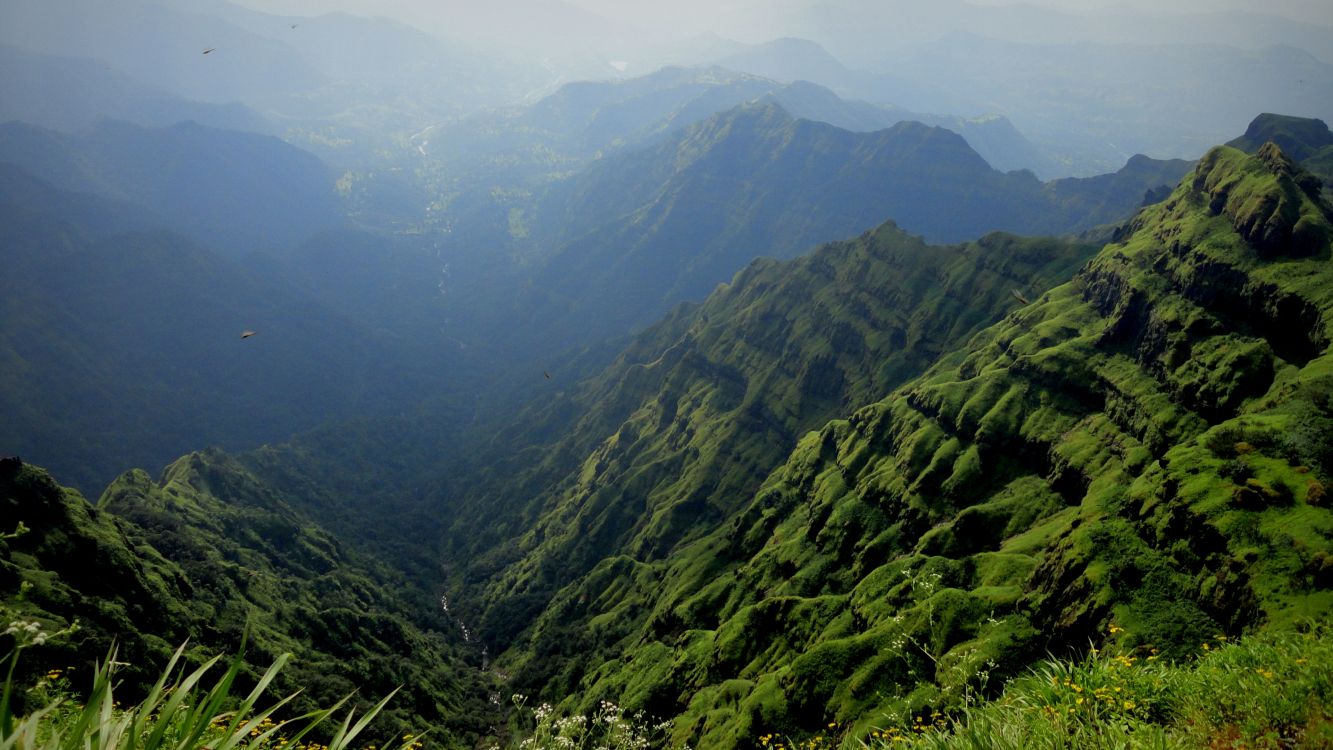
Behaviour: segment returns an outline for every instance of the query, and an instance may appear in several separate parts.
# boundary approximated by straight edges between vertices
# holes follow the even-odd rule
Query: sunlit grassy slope
[[[487,588],[460,598],[464,604],[475,597],[485,605],[478,627],[491,643],[506,643],[541,611],[555,591],[598,564],[610,550],[652,560],[705,533],[732,515],[806,432],[879,397],[925,369],[935,359],[1020,304],[1013,292],[1034,295],[1068,278],[1093,250],[1077,243],[996,235],[964,246],[930,246],[889,224],[853,240],[832,244],[794,262],[758,261],[698,308],[684,308],[634,341],[605,373],[518,418],[479,462],[485,467],[455,491],[469,495],[448,517],[453,529],[449,557]],[[538,683],[565,670],[562,656],[532,660],[539,673],[523,677]]]
[[[463,659],[469,651],[429,598],[422,597],[390,568],[353,551],[292,510],[285,500],[228,458],[214,453],[188,455],[170,466],[158,482],[140,470],[127,473],[111,485],[96,506],[58,484],[41,469],[8,461],[0,467],[0,604],[5,621],[35,622],[50,632],[79,622],[76,632],[25,652],[14,674],[18,709],[30,708],[26,690],[56,669],[81,693],[91,681],[92,665],[117,646],[122,700],[142,698],[180,643],[190,640],[185,662],[199,665],[207,656],[235,651],[250,632],[239,684],[253,685],[267,665],[285,652],[296,656],[274,683],[284,694],[302,691],[288,710],[296,714],[356,693],[354,704],[363,705],[404,687],[378,724],[385,736],[430,723],[440,741],[450,744],[487,730],[491,713],[478,672]],[[7,652],[14,639],[0,635],[0,652]]]
[[[536,671],[549,691],[575,710],[607,697],[675,720],[674,738],[709,748],[751,747],[762,732],[801,733],[835,722],[860,732],[887,713],[902,716],[948,709],[978,688],[980,675],[1016,675],[1049,651],[1060,654],[1105,641],[1110,622],[1126,629],[1109,639],[1118,649],[1150,644],[1168,657],[1195,651],[1203,638],[1328,618],[1333,601],[1328,572],[1333,522],[1324,485],[1332,478],[1330,328],[1333,323],[1333,279],[1329,272],[1330,211],[1312,181],[1272,145],[1251,156],[1227,147],[1213,150],[1165,203],[1145,210],[1072,281],[1031,300],[883,400],[809,434],[757,491],[697,505],[679,520],[714,514],[703,532],[660,535],[630,530],[686,529],[649,503],[682,472],[603,473],[635,448],[642,430],[623,430],[591,455],[568,495],[581,502],[554,505],[534,523],[531,546],[549,548],[567,538],[592,543],[601,556],[581,578],[560,590],[503,662],[520,673]],[[511,593],[549,583],[549,568],[520,561],[499,578]],[[657,409],[655,425],[690,426],[677,411]],[[612,526],[593,519],[620,515],[640,521]]]
[[[1002,693],[993,699],[984,698],[985,684],[966,694],[962,705],[953,710],[881,715],[854,728],[833,721],[815,731],[795,734],[764,732],[753,739],[753,745],[768,750],[832,750],[837,747],[924,750],[1195,750],[1199,748],[1325,748],[1333,746],[1333,675],[1326,666],[1333,660],[1333,643],[1326,626],[1298,632],[1268,632],[1233,641],[1217,634],[1201,642],[1197,653],[1176,661],[1164,659],[1156,648],[1144,645],[1129,651],[1093,649],[1083,657],[1045,661],[1004,685]],[[518,713],[531,727],[519,745],[528,750],[598,747],[619,750],[643,747],[642,742],[659,744],[666,725],[606,702],[590,715],[561,715],[545,704],[531,708],[522,700]],[[1124,632],[1118,625],[1110,626],[1111,636]]]

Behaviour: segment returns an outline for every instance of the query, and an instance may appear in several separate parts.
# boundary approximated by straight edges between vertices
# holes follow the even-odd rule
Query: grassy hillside
[[[1268,141],[1274,142],[1287,154],[1301,163],[1303,167],[1324,181],[1324,200],[1333,202],[1333,133],[1322,120],[1264,113],[1253,120],[1244,135],[1227,144],[1253,154]]]
[[[1151,645],[1169,658],[1197,650],[1202,639],[1329,617],[1333,591],[1327,575],[1333,527],[1324,484],[1333,480],[1329,371],[1333,286],[1328,276],[1330,208],[1318,201],[1318,187],[1272,145],[1254,157],[1226,148],[1213,150],[1165,203],[1145,210],[1071,282],[1037,296],[885,399],[806,436],[756,492],[726,494],[729,504],[710,507],[699,493],[691,512],[675,515],[651,500],[662,479],[685,474],[674,464],[658,475],[615,471],[640,442],[639,430],[623,430],[589,457],[578,479],[582,502],[554,506],[533,524],[533,539],[594,541],[599,558],[584,577],[559,591],[533,626],[501,661],[578,709],[605,698],[675,720],[674,739],[712,748],[751,747],[764,732],[802,733],[836,722],[859,733],[883,716],[921,715],[953,707],[989,679],[1020,672],[1042,655],[1105,642],[1124,649]],[[600,533],[617,514],[678,543],[656,547]],[[518,565],[506,580],[541,582],[541,567]],[[659,423],[685,427],[672,411],[658,408]],[[692,534],[691,519],[710,519]]]
[[[758,261],[698,308],[684,308],[638,337],[604,373],[537,405],[510,422],[466,468],[455,466],[424,495],[456,498],[447,517],[452,548],[448,558],[471,590],[459,602],[478,614],[478,627],[491,644],[507,644],[561,587],[617,549],[644,559],[659,558],[730,516],[807,431],[899,385],[1021,303],[1013,292],[1034,295],[1064,280],[1091,254],[1093,248],[1052,240],[1028,240],[1000,234],[963,246],[931,246],[889,224],[853,240],[829,245],[793,262]],[[566,670],[559,654],[531,660],[536,673],[519,673],[527,686]]]
[[[834,721],[816,731],[794,735],[766,732],[754,740],[764,750],[818,750],[838,747],[923,750],[1061,750],[1071,748],[1131,750],[1193,750],[1206,747],[1325,748],[1333,741],[1333,682],[1325,665],[1333,658],[1333,642],[1326,626],[1313,626],[1308,631],[1263,633],[1235,640],[1215,635],[1200,644],[1199,654],[1177,661],[1164,659],[1150,646],[1123,652],[1093,649],[1086,655],[1066,660],[1047,660],[1004,686],[1004,692],[992,701],[970,692],[960,711],[885,717],[855,733]],[[595,746],[619,750],[660,745],[663,726],[613,704],[603,704],[597,713],[575,721],[540,705],[529,709],[525,701],[521,711],[534,727],[520,746],[532,750]]]
[[[301,689],[292,714],[356,693],[364,706],[404,686],[381,719],[377,735],[384,739],[429,725],[440,744],[453,747],[490,730],[494,720],[482,674],[473,665],[479,656],[431,598],[384,564],[353,551],[294,510],[283,497],[221,454],[190,454],[171,465],[157,482],[141,471],[128,472],[110,486],[96,505],[61,487],[43,470],[6,458],[0,465],[0,505],[5,519],[0,548],[0,589],[6,621],[33,621],[54,632],[78,620],[76,632],[24,651],[15,684],[29,687],[52,670],[59,670],[70,684],[82,684],[115,641],[122,661],[120,694],[135,700],[155,681],[173,650],[188,639],[187,662],[237,650],[247,629],[250,636],[242,682],[253,682],[282,652],[296,655],[275,686],[282,695]],[[7,634],[0,641],[6,653],[13,640]]]

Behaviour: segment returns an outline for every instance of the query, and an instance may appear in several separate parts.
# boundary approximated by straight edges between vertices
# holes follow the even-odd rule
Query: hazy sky
[[[682,32],[715,31],[721,33],[743,32],[745,27],[729,28],[767,15],[779,15],[788,7],[811,4],[808,0],[672,0],[563,0],[613,19]],[[1125,9],[1161,12],[1205,12],[1221,10],[1238,10],[1277,14],[1309,22],[1333,26],[1333,0],[1052,0],[1017,3],[1012,0],[972,0],[975,4],[996,5],[1028,4],[1069,11],[1087,11]],[[411,21],[452,12],[448,7],[455,4],[438,0],[234,0],[240,4],[270,12],[311,15],[338,10],[365,15],[385,15]]]
[[[1058,0],[1019,2],[1012,0],[971,0],[973,4],[999,6],[1028,4],[1068,11],[1092,11],[1104,9],[1127,9],[1162,12],[1205,12],[1221,10],[1241,10],[1277,14],[1308,21],[1333,25],[1333,0]],[[798,0],[728,0],[720,3],[707,0],[677,0],[667,3],[656,0],[568,0],[574,4],[608,16],[662,22],[680,18],[683,14],[703,21],[718,8],[731,12],[755,12],[779,6],[796,4]]]

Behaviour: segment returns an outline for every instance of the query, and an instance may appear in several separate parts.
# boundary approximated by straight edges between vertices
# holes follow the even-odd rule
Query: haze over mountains
[[[978,710],[1025,704],[1000,693],[1049,658],[1131,672],[1194,665],[1201,650],[1260,635],[1324,644],[1333,626],[1333,349],[1333,22],[1320,5],[1268,11],[1184,2],[1151,9],[814,0],[663,7],[589,0],[361,4],[359,0],[11,0],[0,7],[0,615],[63,634],[15,662],[16,710],[30,716],[55,688],[86,699],[51,671],[83,668],[121,643],[125,700],[136,701],[183,640],[191,663],[250,644],[237,669],[247,686],[282,652],[300,659],[277,683],[303,712],[352,692],[361,711],[403,684],[367,742],[389,749],[429,728],[432,748],[518,747],[543,721],[620,706],[658,727],[651,747],[890,747],[895,741],[958,743]],[[1029,712],[1070,743],[1124,734],[1128,748],[1307,742],[1332,723],[1333,688],[1271,681],[1295,658],[1233,670],[1300,715],[1210,721],[1153,692],[1071,713]]]

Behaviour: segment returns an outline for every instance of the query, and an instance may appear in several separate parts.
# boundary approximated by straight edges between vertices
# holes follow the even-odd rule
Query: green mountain
[[[1094,249],[1056,240],[1027,240],[998,234],[964,246],[931,246],[889,223],[852,241],[830,244],[795,262],[757,261],[699,307],[683,307],[636,338],[605,372],[519,414],[467,470],[451,466],[430,496],[455,497],[448,523],[453,549],[447,559],[468,561],[461,576],[486,588],[460,599],[486,602],[477,627],[493,643],[507,643],[559,588],[598,562],[606,549],[632,549],[637,556],[657,557],[729,516],[807,431],[897,386],[1019,304],[1013,291],[1034,295],[1068,278]]]
[[[402,689],[373,730],[384,741],[429,722],[434,737],[445,746],[457,746],[490,729],[496,717],[482,676],[474,665],[478,653],[431,597],[381,562],[352,550],[291,508],[284,498],[231,460],[215,453],[196,453],[177,460],[156,481],[137,469],[115,480],[95,505],[57,483],[44,471],[14,459],[0,459],[0,505],[4,519],[0,544],[0,588],[6,620],[36,621],[52,632],[78,620],[79,630],[24,653],[18,663],[18,684],[28,684],[55,668],[77,685],[116,644],[125,692],[135,697],[152,684],[174,649],[189,640],[188,660],[195,663],[215,654],[236,653],[248,632],[245,680],[252,684],[279,653],[294,653],[295,661],[280,675],[279,694],[303,690],[291,709],[296,712],[327,705],[353,692],[362,709],[402,685]]]
[[[1123,222],[1133,208],[1158,202],[1166,198],[1175,186],[1193,167],[1193,162],[1178,159],[1158,160],[1140,154],[1132,157],[1118,172],[1084,178],[1066,178],[1047,183],[1047,194],[1053,201],[1079,216],[1078,225],[1069,227],[1067,231],[1081,230],[1098,225]]]
[[[1244,136],[1231,141],[1228,145],[1253,153],[1270,141],[1277,145],[1292,158],[1300,162],[1302,166],[1323,181],[1325,200],[1333,200],[1333,134],[1322,120],[1264,113],[1252,121]]]
[[[132,124],[103,120],[79,134],[60,133],[17,122],[0,124],[0,162],[12,163],[66,191],[93,193],[134,203],[163,217],[163,225],[233,257],[243,257],[257,251],[283,252],[316,232],[345,223],[329,169],[315,157],[270,136],[221,130],[187,122],[164,128],[145,128]]]
[[[663,324],[663,340],[680,342],[617,369],[586,419],[544,452],[572,468],[496,494],[477,506],[497,513],[507,497],[528,498],[514,522],[520,557],[498,545],[463,577],[490,610],[480,633],[509,647],[499,661],[519,684],[588,711],[602,698],[675,719],[673,739],[709,748],[751,747],[767,731],[801,734],[834,722],[862,733],[875,724],[957,707],[968,690],[987,690],[1044,656],[1107,641],[1181,656],[1216,636],[1329,618],[1333,600],[1326,572],[1333,530],[1325,483],[1333,480],[1333,381],[1329,368],[1333,291],[1326,267],[1333,238],[1333,210],[1318,198],[1318,183],[1270,144],[1251,157],[1227,147],[1212,150],[1164,203],[1147,208],[1067,284],[1006,300],[1013,277],[963,286],[968,301],[989,288],[993,314],[1010,313],[883,398],[803,436],[791,410],[811,401],[843,412],[862,393],[849,384],[837,360],[899,327],[873,321],[884,277],[845,260],[876,247],[873,237],[819,252],[765,281],[779,266],[760,263],[698,310]],[[802,272],[816,269],[848,286],[802,305]],[[714,324],[712,351],[734,355],[736,363],[777,362],[774,371],[719,362],[695,348]],[[706,314],[746,295],[754,300],[725,319]],[[755,393],[757,375],[775,387],[771,401]],[[781,349],[788,339],[812,348],[805,357]],[[798,439],[784,464],[765,457]],[[977,254],[1011,270],[1002,251]]]
[[[1103,184],[1064,181],[1045,186],[1030,173],[1002,173],[993,169],[955,133],[907,121],[874,133],[854,133],[822,123],[795,119],[772,103],[743,107],[715,116],[660,146],[603,160],[553,193],[532,222],[535,233],[568,238],[533,275],[527,290],[530,313],[519,326],[538,340],[568,342],[578,335],[613,335],[654,320],[680,300],[700,299],[755,257],[791,258],[827,238],[853,235],[887,218],[931,241],[963,241],[1000,229],[1029,235],[1074,232],[1126,216],[1144,201],[1144,192],[1166,174],[1187,169],[1181,162],[1140,170],[1138,161]]]

